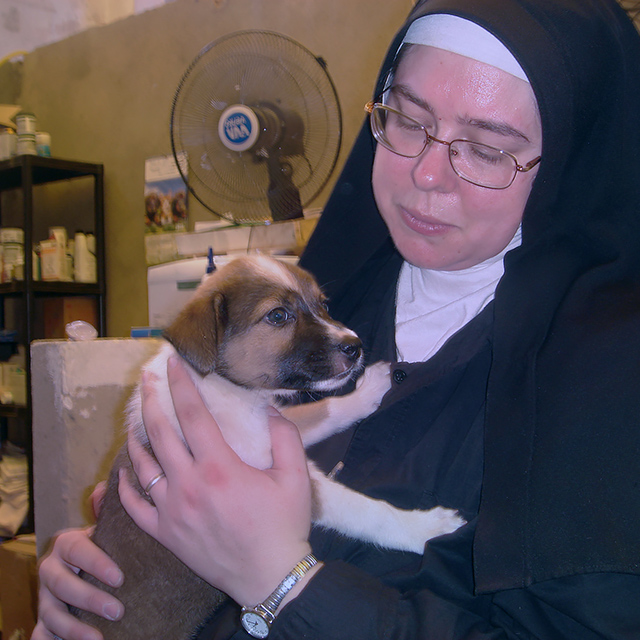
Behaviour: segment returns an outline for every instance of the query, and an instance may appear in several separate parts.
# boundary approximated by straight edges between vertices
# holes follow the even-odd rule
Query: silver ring
[[[156,483],[160,480],[165,477],[165,473],[164,472],[160,472],[155,476],[151,479],[144,489],[144,493],[148,496],[150,496],[150,491]]]

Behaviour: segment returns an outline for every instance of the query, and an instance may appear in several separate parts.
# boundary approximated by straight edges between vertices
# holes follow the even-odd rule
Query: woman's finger
[[[69,611],[67,606],[54,598],[47,592],[41,593],[39,599],[39,619],[30,640],[48,640],[52,638],[62,638],[66,640],[102,640],[102,634],[96,629],[72,616]]]
[[[143,374],[142,383],[140,387],[143,423],[151,446],[160,466],[169,478],[175,472],[185,468],[192,462],[192,455],[177,431],[166,415],[162,400],[159,396],[158,381],[147,374]]]
[[[97,484],[94,489],[90,497],[90,502],[94,517],[98,517],[102,501],[106,493],[107,485],[106,481],[102,481]]]
[[[158,463],[141,444],[134,433],[131,430],[128,435],[128,440],[127,444],[129,456],[135,473],[142,487],[146,490],[153,479],[165,474],[163,470]]]
[[[138,527],[153,537],[158,539],[159,521],[157,509],[147,501],[132,487],[131,482],[124,470],[121,470],[120,475],[118,489],[120,500],[125,510],[134,521]],[[165,482],[156,484],[153,488],[154,501],[163,501],[166,494],[166,480]]]
[[[40,562],[41,581],[49,583],[57,578],[60,573],[60,568],[64,567],[76,573],[81,569],[104,583],[114,587],[121,586],[124,576],[114,561],[89,538],[93,528],[86,529],[72,529],[61,532],[55,539],[52,549]],[[53,591],[57,596],[66,594]],[[76,602],[66,601],[77,606]],[[78,579],[83,585],[87,583]]]
[[[308,475],[306,455],[304,450],[299,432],[295,424],[288,420],[273,407],[269,407],[267,411],[269,416],[269,425],[272,444],[273,470],[285,469],[287,472],[300,473]]]
[[[177,357],[170,357],[167,364],[167,373],[172,397],[176,414],[184,436],[196,460],[203,457],[207,457],[209,452],[215,452],[218,463],[228,462],[235,464],[240,460],[235,453],[227,444],[214,417],[206,406],[198,390],[189,375],[185,367]]]
[[[55,634],[68,640],[84,637],[87,633],[94,633],[93,637],[99,638],[92,629],[69,614],[66,603],[109,619],[119,619],[123,613],[123,606],[115,597],[81,579],[76,573],[81,569],[107,584],[116,587],[122,584],[123,576],[116,564],[89,539],[89,530],[74,529],[63,532],[57,537],[49,553],[41,560],[39,568],[40,588],[38,629],[33,636],[36,640],[50,637]]]

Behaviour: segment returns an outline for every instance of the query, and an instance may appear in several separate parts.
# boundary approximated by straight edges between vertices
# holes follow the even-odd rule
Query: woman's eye
[[[285,324],[288,320],[292,318],[291,314],[287,310],[283,308],[275,308],[268,313],[265,317],[265,320],[270,324],[274,326],[281,326]]]
[[[470,155],[476,160],[488,164],[497,164],[505,162],[506,158],[500,151],[486,146],[471,143],[467,143]]]
[[[422,134],[424,128],[417,122],[410,118],[400,115],[396,115],[392,120],[391,125],[403,130],[410,132],[414,132]]]

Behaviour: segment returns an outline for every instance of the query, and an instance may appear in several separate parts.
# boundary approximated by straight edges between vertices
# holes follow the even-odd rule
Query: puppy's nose
[[[362,349],[362,344],[360,340],[356,337],[346,338],[339,346],[339,350],[351,361],[356,361],[360,357]]]

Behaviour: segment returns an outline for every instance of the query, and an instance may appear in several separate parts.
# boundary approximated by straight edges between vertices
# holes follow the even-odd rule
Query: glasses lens
[[[387,148],[397,154],[408,157],[415,157],[421,154],[427,144],[427,137],[423,126],[416,121],[396,111],[381,105],[376,105],[371,114],[372,130],[377,140]]]
[[[463,140],[454,140],[450,146],[450,156],[452,165],[458,174],[465,179],[477,185],[492,188],[506,188],[512,183],[516,173],[516,161],[512,156],[505,152],[496,148],[482,144]]]

